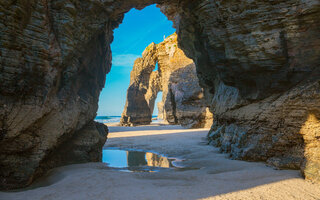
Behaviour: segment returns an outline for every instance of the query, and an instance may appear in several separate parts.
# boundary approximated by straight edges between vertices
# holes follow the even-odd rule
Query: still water
[[[105,148],[103,151],[103,155],[102,160],[105,164],[106,162],[109,167],[115,168],[119,168],[124,169],[121,171],[129,171],[133,172],[138,171],[142,171],[155,172],[161,169],[170,168],[180,168],[174,163],[180,160],[173,158],[169,158],[156,153],[140,151],[141,150],[124,150],[113,148]]]

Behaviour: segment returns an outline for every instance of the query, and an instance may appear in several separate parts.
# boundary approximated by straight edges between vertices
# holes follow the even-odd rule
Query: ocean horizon
[[[105,123],[116,123],[120,122],[121,116],[96,116],[95,120],[96,122]],[[157,115],[153,115],[152,118],[156,118],[158,117]]]

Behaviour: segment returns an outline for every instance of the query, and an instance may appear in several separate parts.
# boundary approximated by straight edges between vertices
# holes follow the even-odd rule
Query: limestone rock
[[[149,107],[150,101],[145,98],[145,94],[146,94],[149,87],[149,83],[150,77],[156,64],[156,55],[157,49],[155,43],[151,43],[146,49],[143,53],[143,57],[136,60],[134,64],[133,69],[130,76],[130,83],[129,87],[127,91],[127,99],[131,99],[126,101],[125,108],[122,115],[120,123],[122,125],[130,126],[141,125],[149,124],[151,122],[152,114]],[[150,82],[153,82],[152,78]]]
[[[164,118],[163,113],[164,113],[163,109],[164,105],[162,101],[161,101],[157,103],[158,113],[157,119],[163,120]]]
[[[54,167],[59,166],[70,164],[78,163],[93,162],[102,162],[102,147],[106,141],[106,137],[108,132],[108,128],[103,124],[96,122],[90,122],[70,138],[66,139],[60,144],[51,152],[46,156],[45,160],[41,163],[41,167],[40,169],[45,171]]]
[[[50,169],[56,167],[69,164],[91,162],[101,162],[102,158],[102,147],[105,143],[108,129],[105,125],[95,122],[90,122],[78,131],[71,135],[65,134],[62,138],[55,142],[50,152],[46,152],[44,156],[39,163],[37,161],[42,154],[36,155],[35,156],[31,149],[23,152],[19,152],[23,149],[31,145],[28,137],[24,136],[26,138],[20,138],[16,142],[23,141],[19,144],[17,143],[4,143],[1,147],[1,154],[9,154],[8,156],[1,156],[1,183],[2,189],[8,189],[25,186],[31,183],[35,179]],[[20,173],[13,176],[9,173],[13,171],[16,171]],[[11,151],[16,151],[17,155],[10,155]],[[21,149],[16,148],[20,145]]]
[[[112,30],[112,25],[104,22],[110,20],[107,11],[101,8],[101,4],[78,2],[72,3],[68,1],[1,1],[0,6],[0,44],[0,179],[0,189],[23,187],[29,184],[50,166],[55,166],[81,161],[81,162],[98,161],[97,157],[101,155],[102,142],[95,143],[93,138],[103,141],[97,134],[87,133],[93,137],[91,142],[84,140],[81,149],[87,146],[88,152],[77,149],[81,142],[73,146],[71,139],[76,139],[83,129],[93,122],[96,113],[99,94],[105,82],[105,74],[110,70],[111,56],[109,43],[112,39],[112,32],[104,33]],[[69,153],[83,152],[82,159],[72,159],[70,155],[67,163],[60,162],[55,165],[54,159],[49,157],[67,141],[74,147]],[[103,140],[107,139],[105,132]],[[64,150],[62,156],[67,154]],[[84,6],[88,9],[80,9]]]
[[[113,31],[121,22],[125,13],[134,7],[140,9],[156,2],[169,19],[173,21],[177,30],[179,47],[195,63],[200,84],[203,89],[206,105],[212,105],[210,110],[214,113],[215,125],[213,129],[224,126],[219,142],[223,151],[230,152],[235,159],[263,160],[280,167],[300,168],[308,179],[319,180],[320,159],[319,128],[319,106],[320,2],[316,0],[256,1],[217,0],[213,1],[201,0],[128,0],[106,1],[97,0],[83,1],[65,1],[59,0],[31,1],[1,1],[0,7],[0,166],[1,188],[27,186],[35,177],[35,171],[39,172],[49,153],[55,151],[59,145],[71,138],[93,120],[96,114],[98,98],[111,64],[111,53],[110,46],[113,36]]]
[[[185,127],[190,128],[196,128],[205,127],[206,122],[207,123],[211,124],[213,120],[212,118],[207,119],[206,116],[207,112],[209,112],[206,108],[202,89],[199,85],[199,82],[196,73],[196,69],[194,63],[191,64],[179,69],[172,72],[169,79],[169,94],[173,96],[167,98],[164,102],[164,105],[166,105],[170,108],[170,105],[168,105],[171,102],[174,106],[172,110],[174,109],[174,114],[170,109],[165,112],[164,115],[168,117],[171,112],[177,119],[178,123]]]
[[[189,128],[202,127],[214,120],[206,117],[206,113],[209,112],[206,107],[202,90],[199,85],[199,81],[196,74],[196,68],[192,60],[186,57],[181,49],[178,48],[177,39],[177,35],[173,34],[157,45],[153,43],[148,46],[143,53],[141,58],[136,60],[131,73],[130,84],[127,93],[127,99],[121,120],[121,125],[126,126],[132,126],[146,124],[150,124],[156,98],[158,93],[162,90],[163,94],[162,102],[158,106],[160,118],[171,124],[180,124]],[[158,71],[153,71],[157,63],[158,65]]]
[[[241,1],[241,2],[217,0],[218,1],[204,1],[172,2],[162,6],[162,11],[174,22],[177,29],[179,46],[183,49],[187,56],[195,61],[200,84],[204,89],[205,98],[210,102],[215,121],[211,131],[216,131],[223,127],[218,134],[214,134],[211,143],[218,145],[223,152],[229,152],[232,158],[259,161],[265,161],[271,165],[281,168],[301,169],[307,179],[319,181],[320,161],[319,153],[320,113],[319,106],[320,84],[319,60],[320,50],[320,2],[316,0],[306,1],[275,1],[271,3],[266,1]],[[178,13],[175,6],[179,6]]]

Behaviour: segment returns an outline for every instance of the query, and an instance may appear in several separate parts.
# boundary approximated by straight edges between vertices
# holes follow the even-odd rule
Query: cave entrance
[[[125,14],[123,21],[118,28],[114,30],[114,39],[111,45],[112,53],[112,66],[111,70],[107,75],[105,86],[100,95],[99,104],[96,120],[103,123],[120,122],[121,115],[125,107],[127,95],[127,90],[130,83],[130,74],[133,68],[136,59],[142,56],[142,53],[149,44],[162,42],[164,38],[174,33],[173,23],[166,18],[166,17],[155,4],[146,7],[142,10],[132,9],[129,12]],[[162,100],[162,93],[158,93],[156,100],[153,103],[155,108],[150,111],[152,119],[156,119],[158,115],[158,109],[156,105]],[[152,71],[159,71],[158,63],[157,63]],[[141,109],[136,109],[136,112],[143,112],[143,108]]]

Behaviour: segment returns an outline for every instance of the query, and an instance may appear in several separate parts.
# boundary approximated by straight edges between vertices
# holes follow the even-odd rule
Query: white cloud
[[[131,67],[133,67],[134,62],[139,56],[140,58],[140,55],[130,54],[120,54],[118,55],[113,55],[112,64],[114,66]]]

